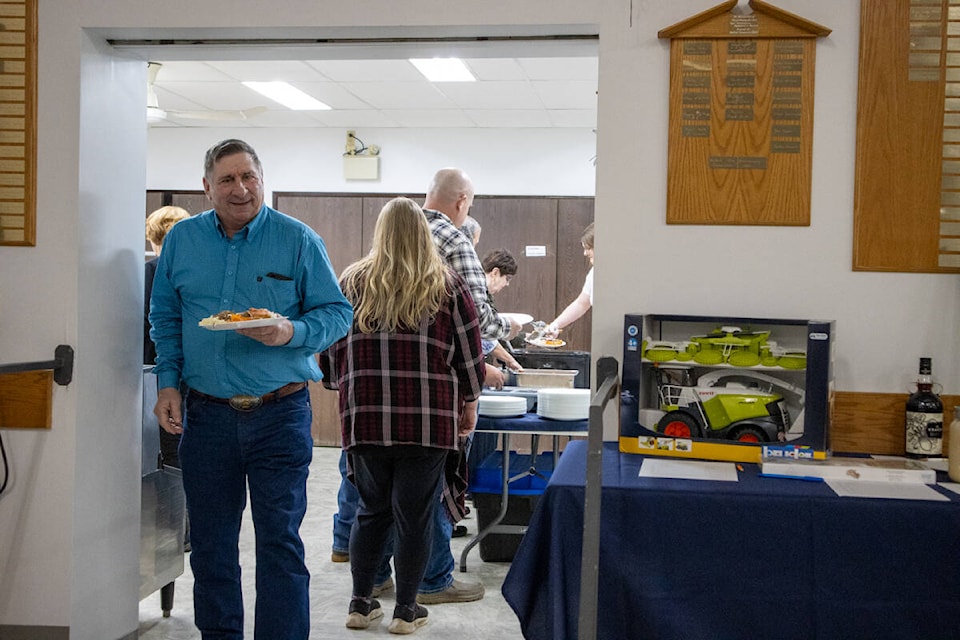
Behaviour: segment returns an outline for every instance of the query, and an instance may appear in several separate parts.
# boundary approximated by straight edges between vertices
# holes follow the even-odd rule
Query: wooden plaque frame
[[[813,106],[816,37],[827,36],[831,30],[758,0],[748,1],[753,13],[735,12],[738,0],[728,1],[660,31],[658,37],[671,39],[670,99],[668,162],[667,224],[729,225],[809,225],[812,158]]]
[[[857,271],[960,273],[960,36],[960,0],[861,0],[856,162],[854,212],[853,269]]]
[[[37,0],[0,0],[0,245],[36,246],[36,109],[37,77]]]

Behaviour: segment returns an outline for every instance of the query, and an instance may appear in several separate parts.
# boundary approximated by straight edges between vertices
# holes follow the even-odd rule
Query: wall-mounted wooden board
[[[756,0],[749,3],[753,13],[735,13],[736,0],[732,0],[661,31],[658,36],[671,38],[670,105],[668,140],[668,171],[667,222],[673,224],[782,225],[809,225],[812,164],[813,104],[816,37],[828,34],[830,30]]]
[[[50,429],[52,422],[52,402],[54,378],[52,370],[44,370],[4,374],[0,374],[0,429],[18,428],[35,429]]]
[[[853,269],[869,271],[926,272],[960,273],[960,0],[861,0],[861,19],[855,187]]]
[[[36,100],[37,0],[3,0],[0,4],[0,245],[34,246],[36,241]]]

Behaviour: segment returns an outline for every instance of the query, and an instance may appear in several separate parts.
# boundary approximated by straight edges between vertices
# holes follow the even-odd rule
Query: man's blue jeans
[[[309,633],[309,574],[304,561],[304,548],[299,531],[306,509],[306,482],[313,453],[310,429],[312,415],[309,394],[305,389],[251,411],[242,412],[188,393],[180,455],[184,487],[191,519],[191,565],[195,579],[194,590],[195,622],[205,640],[243,640],[244,619],[239,562],[239,534],[249,486],[251,513],[256,533],[256,576],[255,639],[307,640]]]
[[[445,590],[452,584],[455,561],[450,548],[450,542],[453,526],[448,517],[438,495],[434,512],[432,541],[430,553],[423,579],[418,589],[418,593],[433,593]],[[346,479],[346,453],[341,451],[339,466],[341,477],[341,484],[338,493],[338,514],[334,514],[333,537],[333,550],[348,553],[351,528],[355,519],[359,501],[359,495],[354,485]],[[385,557],[377,571],[376,584],[381,584],[391,576],[391,569],[389,561],[393,552],[393,545],[391,540],[386,546]]]

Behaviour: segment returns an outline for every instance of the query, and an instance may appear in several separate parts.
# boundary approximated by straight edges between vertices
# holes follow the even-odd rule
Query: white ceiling
[[[331,127],[356,129],[379,128],[556,128],[596,128],[597,57],[593,56],[565,57],[476,57],[463,60],[479,80],[472,83],[429,83],[407,59],[373,59],[179,61],[150,58],[163,64],[156,78],[155,89],[160,108],[169,111],[228,111],[265,107],[268,111],[245,120],[199,120],[171,117],[150,127]],[[267,81],[285,80],[333,108],[328,111],[292,111],[243,86],[241,81]]]

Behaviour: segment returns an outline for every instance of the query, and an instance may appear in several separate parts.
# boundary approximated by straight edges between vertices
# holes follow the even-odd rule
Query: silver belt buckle
[[[263,403],[262,398],[258,396],[246,395],[235,395],[229,399],[229,404],[232,409],[239,411],[252,411],[258,409]]]

